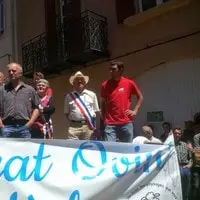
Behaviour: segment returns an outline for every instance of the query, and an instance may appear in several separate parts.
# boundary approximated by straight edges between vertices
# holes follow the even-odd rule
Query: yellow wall
[[[108,17],[109,49],[111,53],[111,58],[121,57],[117,59],[124,61],[125,67],[125,75],[129,77],[135,77],[154,67],[160,63],[175,60],[188,59],[200,56],[200,34],[198,34],[178,40],[136,53],[129,53],[147,46],[158,43],[192,33],[200,29],[200,17],[199,13],[200,7],[200,1],[193,0],[191,4],[155,18],[151,20],[133,27],[123,25],[119,25],[116,23],[115,2],[114,0],[83,0],[84,9],[88,9]],[[44,4],[42,0],[29,1],[25,0],[20,0],[19,6],[21,11],[17,14],[20,22],[19,41],[19,48],[22,43],[34,36],[44,32]],[[72,88],[68,81],[69,76],[69,72],[65,71],[61,75],[50,80],[54,93],[54,97],[56,108],[56,112],[53,117],[55,128],[56,138],[62,138],[66,137],[67,121],[64,116],[63,111],[63,107],[64,97],[66,93],[71,92]],[[88,85],[88,88],[96,92],[99,97],[100,90],[100,83],[109,77],[108,68],[107,70],[108,62],[102,62],[102,63],[81,69],[82,72],[90,76],[90,81]],[[23,9],[25,5],[27,9]],[[129,56],[125,56],[128,52]]]

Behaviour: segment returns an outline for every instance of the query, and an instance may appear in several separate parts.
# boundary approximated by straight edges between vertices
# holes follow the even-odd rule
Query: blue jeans
[[[191,173],[189,168],[184,168],[180,167],[181,179],[182,188],[183,200],[188,200],[190,192],[191,184]]]
[[[105,140],[106,141],[113,141],[113,142],[117,140],[117,138],[118,138],[120,142],[124,142],[131,143],[133,139],[133,123],[127,123],[129,124],[117,125],[106,125],[105,128],[104,132]]]
[[[28,126],[22,125],[6,125],[2,128],[1,129],[1,133],[2,137],[6,138],[10,137],[8,138],[31,138],[31,134],[30,129]]]
[[[192,187],[192,196],[191,194],[192,198],[190,199],[195,200],[200,200],[200,167],[193,166],[192,169],[192,179],[191,183]]]

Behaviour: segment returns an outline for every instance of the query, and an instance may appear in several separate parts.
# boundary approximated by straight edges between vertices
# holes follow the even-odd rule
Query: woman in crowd
[[[37,91],[37,84],[40,79],[44,79],[44,74],[40,72],[35,72],[33,75],[33,86]],[[49,87],[47,90],[46,95],[51,96],[53,96],[53,93],[51,88]]]
[[[44,79],[39,79],[41,80],[38,80],[36,88],[37,90],[37,92],[41,100],[41,104],[39,105],[40,115],[32,127],[32,138],[39,138],[52,139],[53,127],[52,122],[50,118],[53,113],[55,112],[55,108],[53,104],[53,100],[51,95],[50,97],[47,93],[47,92],[49,88],[49,83],[48,81]]]

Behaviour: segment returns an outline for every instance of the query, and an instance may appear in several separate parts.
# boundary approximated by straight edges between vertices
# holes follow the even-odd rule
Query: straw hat
[[[86,76],[84,75],[79,71],[77,72],[69,78],[70,85],[71,83],[73,85],[75,79],[79,77],[80,77],[84,78],[85,82],[86,85],[89,81],[89,76]]]

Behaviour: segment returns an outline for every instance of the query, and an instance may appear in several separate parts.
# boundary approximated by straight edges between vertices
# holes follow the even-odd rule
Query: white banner
[[[182,200],[181,187],[179,169],[174,146],[172,145],[138,145],[119,143],[106,143],[95,141],[77,141],[55,140],[35,140],[29,141],[0,139],[0,199],[3,200],[117,200],[115,199],[123,200],[128,199],[133,200]]]

